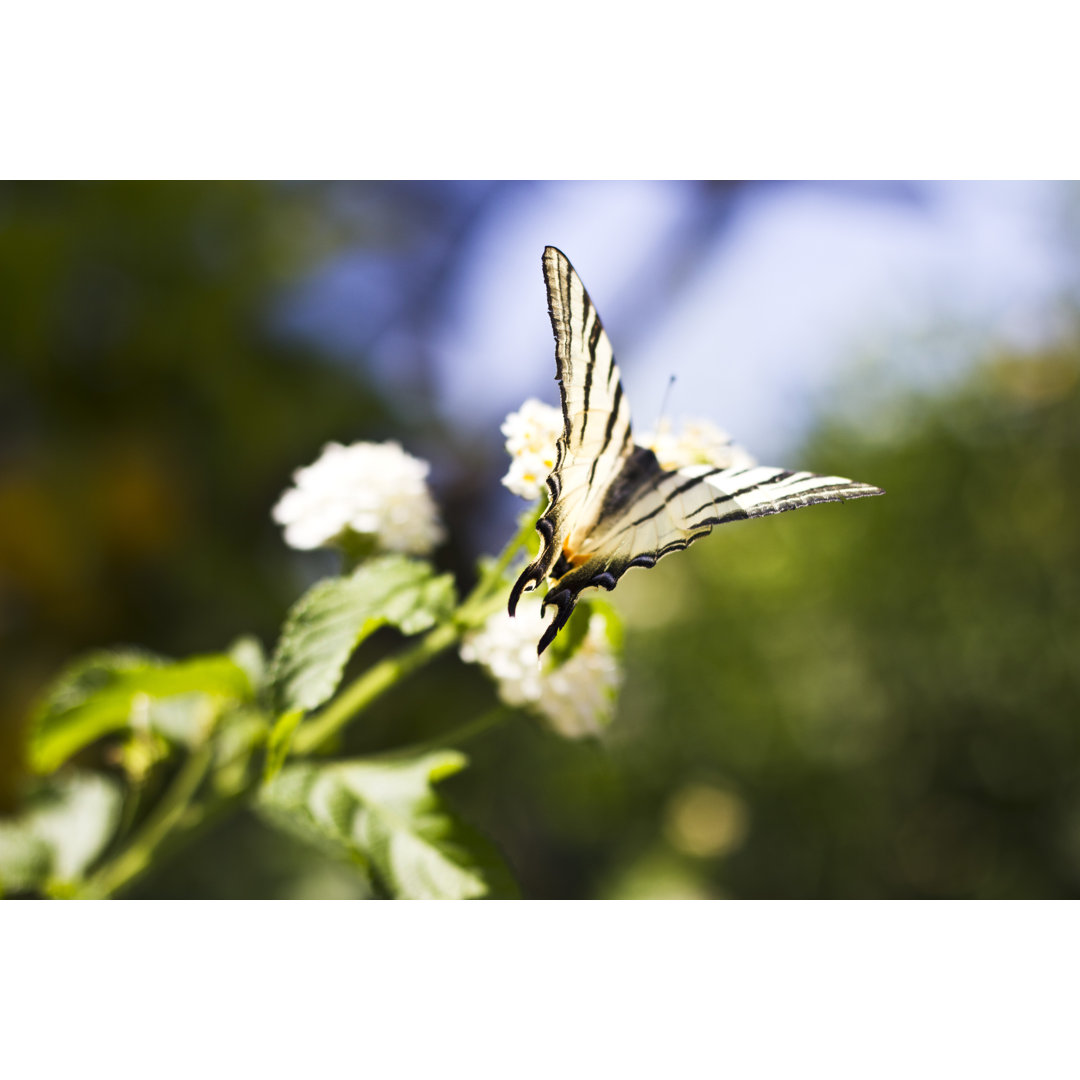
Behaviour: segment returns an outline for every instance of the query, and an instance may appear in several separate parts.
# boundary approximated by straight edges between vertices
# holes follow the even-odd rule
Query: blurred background
[[[268,512],[296,468],[315,459],[325,442],[392,438],[433,464],[433,484],[452,536],[436,558],[467,586],[476,556],[501,550],[523,505],[498,484],[507,465],[498,423],[529,394],[558,402],[540,256],[546,243],[566,251],[605,319],[639,429],[654,425],[671,374],[670,416],[711,418],[767,463],[834,473],[884,486],[887,497],[732,525],[652,571],[629,574],[611,598],[626,620],[626,681],[616,722],[601,742],[565,743],[523,716],[468,745],[473,767],[443,786],[463,815],[497,841],[529,897],[1072,897],[1080,893],[1080,263],[1080,194],[1068,185],[1036,183],[466,183],[329,184],[8,184],[0,189],[0,811],[13,809],[24,781],[23,733],[31,703],[64,663],[87,648],[132,642],[171,656],[218,649],[250,630],[271,648],[287,605],[334,560],[287,550]],[[144,897],[358,896],[351,873],[239,814],[139,883]],[[342,748],[359,753],[442,731],[490,707],[492,692],[481,673],[448,656],[381,702]]]

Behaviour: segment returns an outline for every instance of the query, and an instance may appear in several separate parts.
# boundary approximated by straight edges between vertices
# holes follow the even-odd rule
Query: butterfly
[[[542,262],[556,347],[556,363],[564,426],[557,443],[556,461],[547,481],[549,504],[535,526],[542,540],[538,557],[524,569],[511,590],[508,607],[511,617],[523,592],[534,589],[548,577],[553,579],[541,607],[555,606],[557,612],[539,641],[538,654],[542,654],[569,619],[582,591],[593,586],[612,591],[623,574],[632,567],[652,568],[665,555],[684,549],[722,523],[767,515],[819,503],[884,494],[880,488],[838,477],[747,464],[732,450],[730,461],[664,469],[651,448],[635,445],[631,432],[630,413],[610,344],[598,314],[572,265],[563,253],[550,245],[544,252]]]

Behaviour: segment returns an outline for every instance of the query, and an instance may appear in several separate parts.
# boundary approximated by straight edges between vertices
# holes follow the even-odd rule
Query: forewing
[[[632,566],[651,567],[663,556],[684,549],[722,523],[768,515],[814,504],[884,494],[880,488],[842,478],[761,466],[725,469],[702,464],[673,471],[664,471],[657,464],[651,475],[640,480],[624,500],[612,501],[581,548],[582,562],[554,582],[543,603],[557,606],[557,613],[540,643],[541,653],[566,622],[583,589],[590,587],[613,589],[622,575]]]
[[[542,541],[538,558],[523,571],[510,594],[509,609],[512,615],[522,592],[539,584],[551,571],[571,534],[585,534],[597,517],[606,492],[632,448],[630,415],[611,346],[598,314],[573,267],[559,249],[547,247],[542,258],[556,348],[557,379],[560,389],[564,428],[558,441],[555,467],[548,478],[549,506],[536,525]]]

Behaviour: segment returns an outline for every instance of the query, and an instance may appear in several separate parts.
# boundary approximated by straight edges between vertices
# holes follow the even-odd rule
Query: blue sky
[[[694,238],[702,200],[699,186],[667,182],[545,182],[506,185],[471,235],[456,270],[442,318],[424,331],[434,360],[440,411],[462,429],[491,438],[504,414],[532,394],[555,403],[553,347],[539,260],[545,244],[560,246],[579,270],[613,341],[638,427],[653,425],[669,374],[678,376],[669,413],[710,417],[764,459],[784,454],[802,437],[816,410],[856,362],[870,358],[900,382],[946,376],[991,343],[1031,344],[1052,335],[1060,298],[1070,281],[1071,259],[1061,238],[1060,215],[1066,189],[1055,184],[942,182],[885,189],[843,184],[771,185],[742,199],[737,214],[703,242],[679,290],[668,289],[679,267],[655,262],[668,237]],[[410,256],[389,250],[338,259],[302,294],[290,324],[332,343],[346,360],[364,344],[376,367],[391,382],[411,329],[390,325],[371,345],[369,327],[394,309],[394,288]],[[466,200],[484,186],[455,185],[446,197]],[[385,268],[396,261],[398,277]]]

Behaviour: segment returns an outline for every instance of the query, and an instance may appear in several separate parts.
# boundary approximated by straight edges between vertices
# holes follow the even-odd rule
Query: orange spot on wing
[[[563,557],[571,567],[575,568],[587,562],[590,556],[586,554],[571,552],[568,541],[563,544],[562,553]]]

